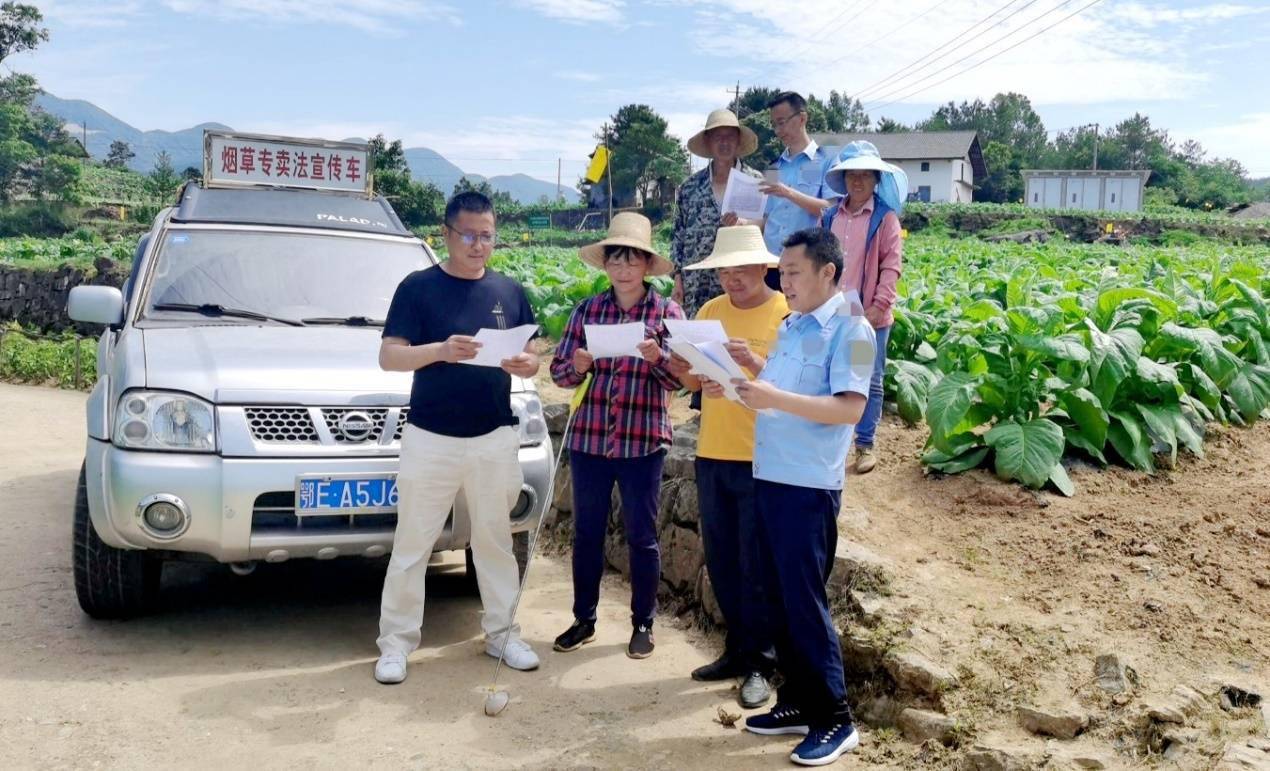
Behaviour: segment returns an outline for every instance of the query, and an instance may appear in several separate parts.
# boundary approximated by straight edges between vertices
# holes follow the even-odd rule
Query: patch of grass
[[[1055,230],[1049,218],[1036,217],[1034,216],[1003,220],[988,228],[983,230],[975,235],[982,237],[1013,234],[1032,231],[1041,231],[1052,234]]]
[[[96,346],[92,340],[69,334],[45,337],[33,337],[24,333],[15,323],[0,328],[0,380],[14,382],[56,386],[69,389],[76,388],[76,349],[78,348],[79,388],[90,389],[96,380]]]

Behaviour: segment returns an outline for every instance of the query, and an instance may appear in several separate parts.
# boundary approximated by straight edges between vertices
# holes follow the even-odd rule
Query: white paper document
[[[764,215],[767,198],[759,189],[762,180],[751,177],[734,168],[729,171],[728,181],[720,207],[722,213],[734,212],[738,217],[746,219],[761,219]]]
[[[695,320],[688,320],[666,319],[665,324],[672,338],[695,343],[701,343],[713,341],[727,343],[728,337],[719,319]]]
[[[734,401],[741,401],[734,385],[731,381],[735,379],[748,379],[743,371],[731,357],[722,343],[717,341],[695,343],[671,337],[668,341],[671,350],[692,364],[692,373],[705,377],[718,383],[723,387],[727,399]]]
[[[630,356],[641,356],[636,346],[646,338],[646,327],[641,321],[618,324],[585,324],[586,350],[597,359]]]
[[[502,330],[482,327],[473,338],[482,345],[473,359],[465,360],[459,363],[477,366],[500,367],[501,362],[523,353],[527,344],[537,330],[537,325],[527,324],[510,329]]]

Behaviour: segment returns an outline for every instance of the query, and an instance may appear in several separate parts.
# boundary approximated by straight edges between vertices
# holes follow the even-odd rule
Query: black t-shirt
[[[403,280],[395,292],[386,320],[383,336],[407,339],[412,345],[442,342],[454,334],[475,335],[480,328],[508,329],[536,321],[523,288],[510,278],[487,268],[482,278],[474,280],[453,277],[437,266],[412,273]],[[474,437],[517,423],[510,406],[510,375],[498,368],[443,362],[438,362],[415,371],[411,393],[409,423],[424,430],[453,437]]]

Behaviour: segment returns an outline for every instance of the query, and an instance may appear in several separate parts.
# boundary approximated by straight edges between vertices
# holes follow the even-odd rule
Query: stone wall
[[[844,663],[861,718],[874,725],[897,726],[903,711],[914,710],[952,720],[929,710],[942,710],[942,695],[956,684],[956,677],[944,667],[906,648],[904,634],[912,622],[905,605],[890,596],[893,567],[887,560],[845,539],[840,539],[829,584],[829,596],[842,641]],[[695,484],[696,422],[678,426],[664,468],[657,527],[663,560],[659,599],[663,611],[687,617],[704,628],[721,628],[724,623],[705,570]],[[545,543],[559,554],[568,555],[572,537],[572,488],[566,453],[557,474],[553,520],[544,527]],[[619,499],[615,490],[605,539],[605,559],[609,568],[629,577],[629,563],[621,524]],[[548,405],[545,410],[554,443],[558,448],[566,417],[566,405]]]
[[[83,335],[94,335],[100,332],[100,327],[73,323],[66,314],[66,305],[71,288],[82,284],[121,287],[127,276],[128,266],[100,257],[90,269],[63,265],[55,268],[0,265],[0,322],[16,321],[25,326],[48,332],[62,331],[72,329]]]

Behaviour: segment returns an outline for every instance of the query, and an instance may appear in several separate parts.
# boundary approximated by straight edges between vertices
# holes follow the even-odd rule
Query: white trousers
[[[487,640],[501,643],[501,636],[509,631],[510,613],[520,579],[513,551],[509,516],[524,482],[518,458],[519,436],[513,427],[504,427],[475,438],[458,438],[435,434],[409,424],[404,430],[398,476],[398,520],[383,589],[378,646],[382,654],[395,652],[407,655],[419,646],[425,601],[425,579],[430,557],[458,494],[462,493],[471,524],[471,545],[484,612],[481,624]],[[510,627],[511,636],[519,637],[519,627]]]

